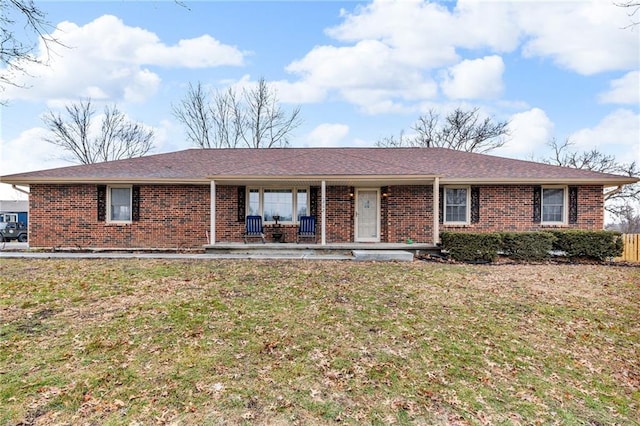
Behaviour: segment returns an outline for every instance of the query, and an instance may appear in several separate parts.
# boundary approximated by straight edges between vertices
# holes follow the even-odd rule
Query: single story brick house
[[[276,149],[194,149],[88,165],[81,165],[2,176],[0,181],[29,188],[29,241],[32,248],[196,248],[223,243],[242,242],[246,215],[262,215],[266,235],[275,224],[284,234],[284,242],[295,242],[299,216],[310,215],[318,219],[315,244],[350,243],[401,243],[410,240],[417,243],[436,244],[442,231],[482,232],[497,231],[527,231],[551,228],[604,229],[604,190],[639,181],[628,177],[440,148],[280,148]]]

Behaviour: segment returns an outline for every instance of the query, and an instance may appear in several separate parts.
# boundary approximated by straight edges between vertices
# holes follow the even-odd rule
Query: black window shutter
[[[541,223],[541,196],[542,188],[539,186],[535,186],[533,189],[533,223]]]
[[[309,197],[310,209],[310,215],[316,217],[317,219],[317,209],[318,187],[313,186],[315,187],[310,187]]]
[[[480,188],[477,186],[471,186],[471,212],[470,210],[471,217],[471,223],[479,223],[480,217]]]
[[[237,189],[238,202],[237,217],[237,222],[244,222],[246,214],[246,186],[239,186]]]
[[[445,188],[441,187],[439,191],[439,201],[438,199],[439,205],[439,222],[440,224],[444,223],[443,218],[444,220],[444,194]]]
[[[139,221],[140,219],[140,186],[133,186],[132,189],[132,221]]]
[[[578,186],[570,186],[569,189],[569,223],[573,224],[577,223],[578,219]]]
[[[102,222],[106,220],[106,190],[107,190],[105,185],[97,185],[97,221]]]

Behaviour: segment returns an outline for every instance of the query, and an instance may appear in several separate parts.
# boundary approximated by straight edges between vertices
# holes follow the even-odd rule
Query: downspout
[[[12,188],[15,190],[25,194],[30,195],[30,192],[21,188],[19,188],[16,184],[12,184]]]
[[[322,246],[326,245],[326,182],[324,179],[321,183],[321,244]]]
[[[439,239],[439,233],[440,235],[439,226],[439,177],[435,177],[433,185],[433,205],[432,209],[433,213],[433,244],[436,245],[440,242]]]
[[[210,184],[210,227],[208,239],[208,244],[215,245],[216,239],[216,184],[213,179]]]

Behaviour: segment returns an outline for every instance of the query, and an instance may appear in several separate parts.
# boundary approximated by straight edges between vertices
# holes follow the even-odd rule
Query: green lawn
[[[480,266],[428,263],[382,263],[293,261],[74,260],[0,260],[0,425],[85,424],[115,425],[196,424],[404,424],[558,424],[569,425],[640,424],[640,268],[591,265],[522,265]]]

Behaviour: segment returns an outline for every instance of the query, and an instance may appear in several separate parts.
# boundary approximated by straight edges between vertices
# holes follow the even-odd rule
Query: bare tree
[[[33,53],[41,40],[48,55],[53,44],[62,45],[59,41],[49,34],[52,27],[46,19],[44,12],[36,6],[32,0],[0,0],[0,64],[4,69],[0,76],[0,91],[7,85],[20,86],[16,81],[17,75],[27,73],[27,67],[31,64],[41,64],[45,63]]]
[[[185,125],[187,136],[189,140],[203,148],[219,147],[214,140],[212,144],[212,137],[210,134],[214,128],[214,123],[207,93],[202,88],[199,82],[195,87],[190,84],[186,97],[181,102],[179,107],[173,106],[174,116]]]
[[[247,113],[245,117],[247,131],[244,135],[244,141],[247,146],[254,148],[263,147],[267,148],[288,146],[291,132],[300,125],[300,108],[296,107],[289,113],[284,112],[279,105],[276,91],[268,85],[264,78],[261,78],[254,89],[244,92],[244,97],[247,107]]]
[[[620,232],[626,234],[636,234],[640,233],[640,215],[632,206],[628,205],[624,205],[621,209],[618,217],[619,221],[618,223],[610,223],[606,225],[606,229]]]
[[[640,1],[636,0],[627,0],[619,3],[614,3],[616,6],[629,9],[628,16],[632,19],[632,23],[628,27],[632,27],[640,24],[640,18],[639,14],[640,6]]]
[[[95,113],[90,100],[86,100],[66,106],[67,117],[63,118],[61,114],[48,111],[43,118],[45,124],[53,135],[44,139],[48,142],[60,147],[71,155],[65,159],[72,162],[83,164],[89,164],[120,159],[139,157],[148,153],[153,147],[154,132],[140,123],[130,121],[116,106],[105,106],[104,114],[97,130],[94,118]]]
[[[485,153],[503,146],[507,141],[509,135],[508,122],[504,121],[495,122],[488,117],[481,120],[478,107],[467,111],[458,108],[451,112],[442,120],[439,114],[433,110],[424,115],[420,116],[411,129],[416,133],[411,137],[406,137],[402,131],[399,138],[388,137],[378,141],[376,146],[398,147],[402,146],[423,147],[443,147],[461,151]]]
[[[610,173],[632,177],[640,177],[640,171],[636,162],[626,163],[619,163],[614,156],[605,154],[595,149],[582,152],[572,150],[573,143],[567,139],[564,143],[560,144],[555,138],[547,144],[554,150],[552,156],[541,160],[543,163],[589,170],[605,173]],[[628,215],[628,211],[633,203],[640,203],[640,184],[635,184],[625,185],[621,188],[609,191],[605,193],[605,209],[614,216],[621,219]]]
[[[203,148],[235,148],[239,147],[262,148],[283,147],[288,146],[292,132],[301,124],[299,106],[287,113],[280,107],[276,92],[262,77],[254,89],[244,89],[240,95],[232,88],[222,91],[216,91],[210,96],[203,89],[199,82],[196,86],[190,85],[187,94],[180,104],[173,107],[174,116],[185,126],[187,136],[194,145]]]

